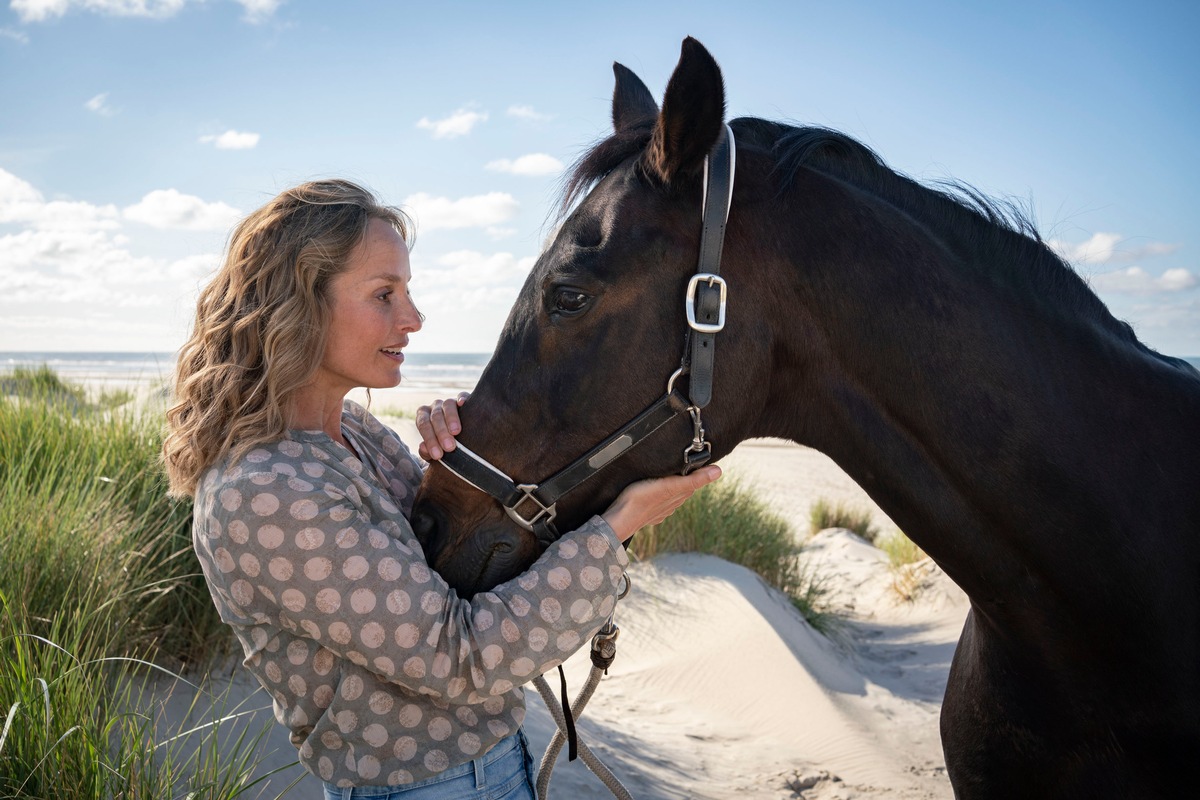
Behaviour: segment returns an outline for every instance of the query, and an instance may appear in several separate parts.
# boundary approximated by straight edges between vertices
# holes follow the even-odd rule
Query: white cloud
[[[232,226],[242,215],[240,211],[222,202],[207,202],[195,196],[183,194],[174,189],[154,190],[145,196],[138,203],[125,208],[123,212],[124,218],[159,228],[194,230],[224,230]]]
[[[430,344],[442,349],[470,351],[486,350],[492,347],[527,276],[536,261],[536,257],[520,257],[508,252],[486,253],[470,250],[460,250],[444,254],[428,263],[418,253],[414,255],[412,290],[415,300],[428,319],[418,341],[423,345]]]
[[[174,281],[187,282],[201,282],[211,276],[221,264],[221,254],[209,253],[186,256],[167,264],[164,272],[166,277]]]
[[[0,38],[6,38],[26,46],[30,40],[28,35],[22,31],[17,30],[6,27],[0,27]]]
[[[200,143],[211,143],[218,149],[240,150],[255,148],[260,140],[260,134],[251,132],[240,132],[232,129],[218,135],[206,135],[199,138]]]
[[[98,331],[108,335],[127,334],[123,338],[131,344],[125,346],[131,349],[146,350],[146,342],[165,342],[178,332],[160,322],[148,321],[125,314],[116,315],[101,312],[92,314],[73,316],[42,314],[27,314],[3,319],[0,323],[0,334],[4,333],[6,329],[28,342],[27,349],[81,349],[77,342],[84,341],[95,342]],[[74,333],[83,335],[66,339],[66,347],[51,338],[60,337],[66,333]],[[154,350],[168,350],[167,346],[160,347],[156,344]],[[106,338],[106,346],[112,340]],[[121,348],[111,347],[114,351]]]
[[[71,201],[45,201],[40,192],[29,183],[0,168],[0,223],[11,223],[22,224],[36,230],[88,230],[111,229],[119,226],[117,208],[112,205],[98,206],[90,203]]]
[[[32,203],[39,203],[44,202],[41,193],[33,186],[15,175],[0,168],[0,214],[3,214],[5,206],[9,204]],[[0,221],[6,221],[1,215]]]
[[[61,17],[71,10],[84,10],[106,15],[136,17],[169,17],[179,12],[186,5],[186,0],[11,0],[10,6],[18,15],[22,22],[40,22],[52,17]]]
[[[560,160],[544,153],[534,153],[521,156],[514,160],[508,159],[500,159],[489,162],[485,168],[494,171],[526,176],[540,176],[555,175],[561,172],[565,166]]]
[[[123,17],[143,17],[164,18],[173,16],[178,13],[190,2],[202,2],[206,0],[11,0],[10,6],[22,22],[41,22],[51,18],[61,18],[71,11],[86,11],[103,15]],[[243,20],[253,23],[262,22],[273,15],[284,0],[235,0],[244,10]]]
[[[1128,294],[1152,294],[1182,291],[1196,286],[1198,282],[1196,276],[1186,269],[1181,268],[1169,269],[1156,278],[1141,267],[1133,266],[1122,270],[1095,275],[1091,279],[1092,286],[1100,291]]]
[[[0,168],[0,270],[0,341],[33,349],[136,349],[153,340],[155,350],[175,347],[184,334],[182,326],[200,282],[220,263],[218,234],[185,229],[210,228],[215,220],[237,213],[224,203],[207,203],[172,190],[148,193],[141,202],[127,210],[132,218],[142,211],[150,221],[186,228],[159,235],[142,229],[136,238],[124,232],[122,211],[113,204],[101,205],[68,199],[48,201],[34,185]],[[169,254],[150,256],[138,251],[141,235],[171,248]]]
[[[106,92],[94,96],[85,103],[84,107],[89,110],[102,116],[112,116],[115,112],[107,103],[108,93]]]
[[[41,230],[110,230],[119,227],[117,207],[110,204],[100,206],[85,202],[67,201],[52,201],[38,206],[31,206],[16,210],[25,212],[19,220],[30,224],[35,228]]]
[[[27,230],[0,237],[0,302],[9,303],[53,302],[126,307],[154,305],[160,299],[140,287],[148,282],[164,278],[159,265],[154,259],[135,256],[104,231]]]
[[[468,196],[456,200],[420,193],[412,195],[405,199],[403,205],[416,221],[419,231],[495,226],[512,218],[517,212],[520,203],[509,193],[492,192],[482,195]]]
[[[440,120],[431,120],[424,117],[417,122],[417,127],[422,129],[432,131],[434,139],[454,138],[468,134],[475,125],[488,119],[488,113],[472,111],[467,108],[460,108],[448,117]]]
[[[1156,298],[1152,301],[1133,306],[1138,320],[1138,328],[1157,329],[1178,329],[1181,333],[1182,337],[1191,341],[1193,345],[1173,348],[1174,352],[1185,355],[1200,356],[1200,330],[1195,325],[1195,321],[1200,318],[1200,298],[1174,295],[1168,300]]]
[[[1122,262],[1127,263],[1149,257],[1169,254],[1179,249],[1179,245],[1156,242],[1150,242],[1136,246],[1125,246],[1125,240],[1121,234],[1108,232],[1097,232],[1084,242],[1073,244],[1058,240],[1051,240],[1046,243],[1066,260],[1078,264],[1101,264],[1111,262]]]
[[[508,252],[486,254],[470,250],[458,250],[442,255],[435,260],[439,268],[433,270],[430,282],[452,286],[487,284],[520,285],[537,259],[531,257],[519,258]]]
[[[552,118],[552,115],[538,112],[530,105],[513,105],[508,107],[506,113],[510,116],[520,119],[532,121],[547,121]]]
[[[271,17],[278,8],[282,4],[283,0],[236,0],[244,9],[244,20],[251,23],[260,23]]]

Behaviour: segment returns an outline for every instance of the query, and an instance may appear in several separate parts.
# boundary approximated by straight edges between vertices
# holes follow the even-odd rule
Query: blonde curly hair
[[[224,263],[199,297],[192,334],[179,353],[174,382],[175,402],[168,411],[163,455],[172,497],[193,496],[203,471],[226,457],[236,460],[256,446],[281,439],[287,427],[287,404],[296,391],[310,382],[323,357],[330,317],[329,285],[332,278],[344,270],[353,251],[364,238],[370,219],[386,220],[408,243],[411,223],[401,210],[381,204],[371,192],[344,179],[308,182],[283,192],[239,223],[233,231]]]

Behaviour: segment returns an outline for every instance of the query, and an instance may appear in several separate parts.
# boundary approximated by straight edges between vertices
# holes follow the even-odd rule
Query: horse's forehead
[[[641,208],[649,204],[658,204],[664,197],[666,193],[651,187],[644,178],[640,177],[636,158],[630,158],[599,179],[580,204],[580,210],[599,215],[615,213],[626,208]]]

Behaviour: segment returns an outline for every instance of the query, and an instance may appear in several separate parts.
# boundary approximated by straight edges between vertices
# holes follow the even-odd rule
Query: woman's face
[[[421,318],[408,292],[411,275],[407,245],[393,227],[383,220],[371,219],[364,238],[352,254],[345,270],[332,279],[330,288],[332,315],[325,351],[318,373],[318,382],[344,392],[356,387],[379,388],[395,387],[400,381],[400,368],[404,358],[400,351],[408,345],[409,334],[421,329]]]

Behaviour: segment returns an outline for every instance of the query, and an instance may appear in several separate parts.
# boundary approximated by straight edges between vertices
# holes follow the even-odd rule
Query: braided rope
[[[574,718],[578,719],[597,688],[601,679],[615,658],[619,631],[611,615],[606,624],[593,636],[590,655],[593,665],[588,678],[569,710]],[[566,731],[570,728],[563,709],[542,675],[538,675],[533,681],[556,722],[557,728],[540,763],[536,789],[538,800],[549,800],[549,786],[556,761],[568,739]],[[576,737],[576,744],[579,756],[584,763],[604,784],[617,800],[633,800],[627,789],[587,746]],[[624,575],[625,584],[617,599],[624,599],[631,587],[629,577]]]
[[[555,762],[566,740],[566,720],[555,696],[543,676],[538,676],[533,681],[555,720],[558,727],[540,763],[536,789],[538,800],[549,800],[549,786]],[[633,800],[627,789],[581,740],[577,745],[580,758],[618,800]],[[605,670],[593,666],[587,681],[571,707],[572,712],[577,719],[597,687]]]

